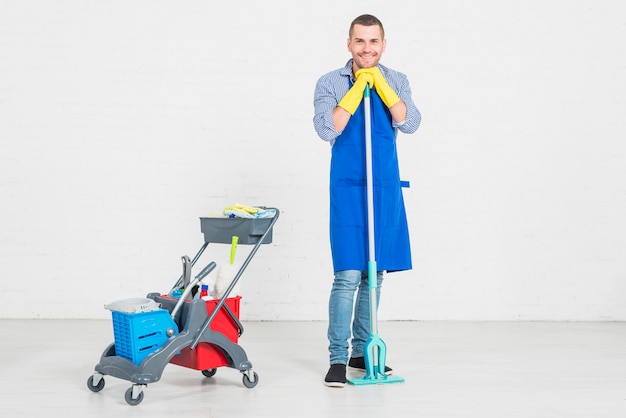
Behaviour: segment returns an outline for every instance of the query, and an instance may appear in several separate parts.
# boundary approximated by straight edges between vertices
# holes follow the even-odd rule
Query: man
[[[412,101],[409,83],[405,75],[379,64],[386,45],[383,26],[378,18],[365,14],[354,19],[350,26],[347,47],[352,56],[344,67],[323,75],[316,84],[314,98],[314,126],[320,138],[330,143],[332,152],[330,174],[330,236],[334,275],[334,280],[329,301],[329,323],[328,330],[330,366],[324,381],[329,387],[343,387],[346,382],[346,365],[365,372],[364,347],[370,335],[370,311],[367,267],[368,263],[367,194],[363,93],[367,83],[371,88],[371,119],[374,189],[375,240],[377,268],[376,291],[378,303],[384,272],[408,270],[412,268],[408,228],[402,194],[396,147],[397,130],[409,134],[416,131],[421,121],[420,113]],[[350,335],[352,356],[348,357]],[[393,373],[390,367],[385,367],[385,374]],[[358,288],[356,303],[354,297]]]

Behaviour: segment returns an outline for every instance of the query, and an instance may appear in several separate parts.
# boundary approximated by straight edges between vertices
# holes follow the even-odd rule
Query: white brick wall
[[[324,319],[332,277],[327,235],[328,146],[316,137],[312,124],[314,82],[322,73],[343,65],[349,57],[345,44],[349,22],[359,12],[352,3],[312,2],[282,9],[279,2],[55,1],[8,0],[0,2],[0,318],[107,318],[103,304],[156,291],[167,291],[181,272],[180,255],[194,255],[202,243],[198,218],[236,202],[276,206],[282,211],[271,245],[261,247],[242,279],[242,319]],[[386,26],[388,46],[382,63],[407,73],[424,120],[416,135],[399,137],[403,177],[413,185],[406,193],[415,270],[388,276],[379,313],[381,319],[434,320],[479,319],[626,320],[626,263],[626,132],[625,25],[623,1],[560,1],[500,2],[481,0],[464,3],[361,2],[362,11],[377,14]],[[214,244],[200,263],[228,260],[228,247]],[[240,261],[250,247],[240,246]]]

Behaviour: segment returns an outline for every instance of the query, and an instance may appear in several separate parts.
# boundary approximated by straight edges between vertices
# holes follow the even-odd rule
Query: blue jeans
[[[352,346],[351,357],[363,357],[365,343],[370,336],[370,312],[369,295],[368,272],[355,270],[336,271],[329,301],[329,319],[328,334],[330,358],[330,364],[347,364],[348,360],[349,340],[352,334]],[[380,290],[383,279],[383,271],[377,271],[377,306],[380,299]],[[355,302],[355,293],[358,289],[357,296]]]

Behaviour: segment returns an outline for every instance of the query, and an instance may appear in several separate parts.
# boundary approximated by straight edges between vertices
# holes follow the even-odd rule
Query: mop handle
[[[372,148],[371,125],[370,92],[369,84],[366,84],[364,92],[365,129],[366,147],[365,146],[366,156],[367,207],[368,221],[368,232],[369,254],[369,261],[375,263],[375,252],[374,229],[374,206],[373,189]]]
[[[369,256],[368,269],[368,286],[370,301],[370,331],[372,335],[378,334],[376,303],[372,303],[377,297],[376,287],[377,283],[377,267],[375,250],[374,225],[374,207],[373,184],[373,168],[371,124],[370,91],[369,84],[366,84],[364,95],[366,158],[367,199],[368,229]]]

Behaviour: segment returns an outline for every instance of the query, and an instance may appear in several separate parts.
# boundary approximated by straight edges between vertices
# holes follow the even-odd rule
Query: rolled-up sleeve
[[[315,129],[319,137],[323,140],[328,141],[332,145],[341,132],[336,132],[334,128],[333,111],[338,104],[338,100],[346,94],[349,89],[349,79],[339,71],[333,71],[324,75],[317,81],[314,94],[314,116],[313,120]]]
[[[421,114],[412,99],[412,93],[408,79],[404,74],[381,66],[384,75],[390,85],[406,105],[407,113],[405,121],[401,124],[393,123],[393,127],[406,134],[414,133],[419,127],[421,122]]]

